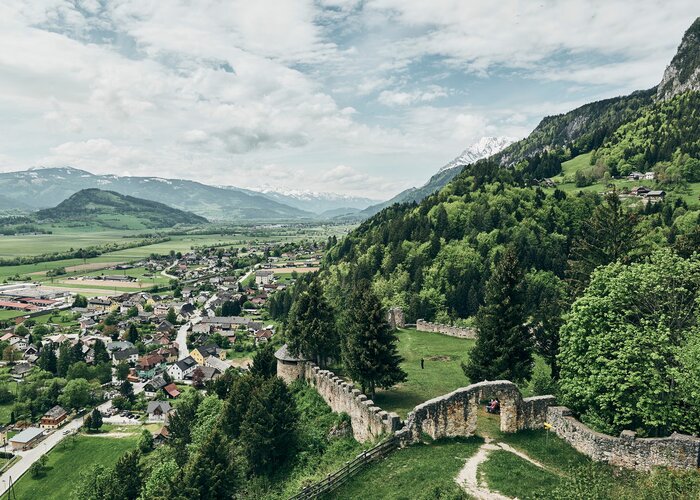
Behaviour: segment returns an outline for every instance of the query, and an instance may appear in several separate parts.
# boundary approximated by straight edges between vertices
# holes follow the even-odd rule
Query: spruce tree
[[[527,319],[524,306],[523,273],[520,267],[514,249],[508,248],[500,259],[486,285],[484,305],[479,309],[476,318],[476,325],[478,332],[476,343],[471,351],[468,363],[462,365],[463,371],[472,383],[488,380],[509,380],[515,382],[522,382],[531,376],[533,361],[533,340],[528,328],[524,323]]]
[[[43,370],[47,371],[55,375],[57,371],[57,358],[54,350],[47,346],[42,351],[37,362],[38,366]]]
[[[110,362],[110,357],[105,345],[101,340],[97,339],[93,345],[94,359],[95,365],[103,362]]]
[[[276,376],[277,372],[277,361],[274,355],[274,349],[270,343],[265,343],[262,348],[257,351],[253,358],[253,362],[250,371],[252,375],[261,377],[262,378],[268,378]]]
[[[346,334],[344,339],[342,357],[344,365],[352,379],[361,384],[363,392],[368,392],[373,399],[377,388],[388,388],[406,379],[406,374],[400,367],[401,358],[397,349],[397,339],[387,320],[386,312],[378,299],[371,289],[369,282],[361,281],[353,289],[345,309],[344,326]]]
[[[234,497],[237,487],[240,483],[240,475],[236,467],[237,463],[230,441],[216,426],[201,447],[191,457],[184,469],[182,477],[183,498],[194,498],[202,500],[209,499],[214,500]]]
[[[137,328],[135,324],[131,323],[128,330],[126,340],[134,344],[138,341],[139,337],[139,333]]]
[[[295,355],[301,355],[314,360],[321,366],[325,365],[327,359],[337,356],[339,349],[339,343],[333,310],[324,297],[322,288],[315,279],[297,298],[290,312],[286,333],[288,348]]]

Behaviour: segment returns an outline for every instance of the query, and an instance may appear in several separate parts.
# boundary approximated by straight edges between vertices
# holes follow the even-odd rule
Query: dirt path
[[[117,432],[108,432],[110,433],[94,434],[85,434],[83,435],[91,437],[112,438],[122,438],[126,437],[133,436],[133,433]]]
[[[505,496],[497,492],[490,490],[483,480],[480,485],[478,470],[479,466],[487,460],[490,452],[497,450],[502,450],[511,453],[544,470],[549,470],[547,467],[523,453],[504,443],[494,443],[491,438],[486,437],[485,442],[478,450],[476,454],[469,458],[458,474],[455,480],[468,494],[479,500],[510,500],[510,497]]]

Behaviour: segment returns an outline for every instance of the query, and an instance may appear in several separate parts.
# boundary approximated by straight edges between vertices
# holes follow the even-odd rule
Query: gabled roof
[[[171,410],[171,406],[169,402],[165,401],[152,401],[148,403],[147,410],[147,414],[153,414],[156,410],[160,409],[163,414],[167,414]]]

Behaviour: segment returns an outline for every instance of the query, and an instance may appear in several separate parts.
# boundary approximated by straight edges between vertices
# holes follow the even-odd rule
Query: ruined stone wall
[[[471,339],[476,339],[477,333],[476,329],[472,328],[464,328],[447,325],[428,322],[422,319],[418,319],[416,322],[416,330],[420,331],[440,333],[445,335],[462,338]]]
[[[351,383],[345,381],[328,370],[323,370],[313,363],[309,362],[299,363],[301,377],[313,386],[334,412],[346,412],[351,418],[352,430],[356,440],[362,442],[373,439],[384,434],[392,434],[401,427],[401,421],[397,414],[384,411]]]
[[[648,470],[656,466],[661,466],[685,469],[700,467],[700,438],[675,433],[666,438],[636,438],[636,433],[632,431],[623,431],[619,437],[611,436],[594,431],[573,417],[569,409],[562,406],[550,406],[547,410],[547,420],[552,426],[554,432],[580,452],[597,461],[606,462],[612,465],[641,470]]]
[[[464,387],[443,396],[432,399],[419,405],[409,414],[403,429],[397,433],[405,444],[418,441],[423,433],[434,439],[446,437],[468,436],[473,435],[476,429],[478,412],[481,401],[497,398],[500,403],[501,431],[506,432],[515,432],[522,429],[542,428],[547,414],[547,407],[555,403],[554,396],[544,396],[523,399],[516,385],[508,381],[487,381]]]
[[[387,313],[387,320],[392,329],[403,328],[406,326],[405,320],[405,316],[403,310],[399,307],[394,307],[389,309]]]

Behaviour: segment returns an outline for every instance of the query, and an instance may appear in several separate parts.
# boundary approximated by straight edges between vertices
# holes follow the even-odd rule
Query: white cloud
[[[437,0],[431,2],[400,0],[261,0],[252,3],[244,0],[116,0],[108,2],[93,0],[5,0],[0,7],[0,114],[6,122],[0,137],[1,169],[22,168],[40,164],[73,165],[98,172],[190,178],[220,184],[255,186],[275,182],[279,187],[387,195],[424,180],[473,141],[487,134],[523,135],[546,113],[566,111],[591,96],[608,96],[655,84],[689,23],[695,5],[688,0],[624,2],[620,0],[533,3]],[[496,97],[474,97],[491,77],[505,89]],[[559,93],[535,92],[539,85],[557,86]],[[529,92],[520,93],[520,83],[532,82]],[[504,68],[512,72],[506,77],[493,76]]]

